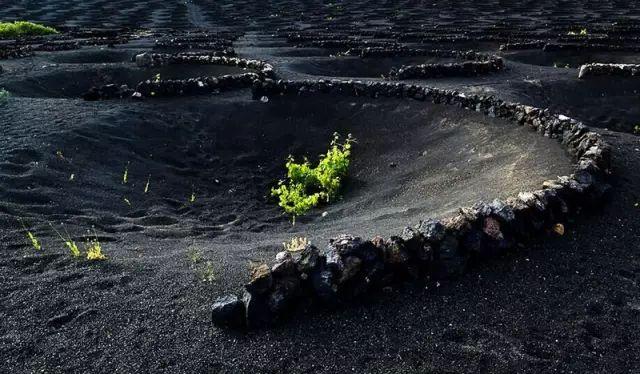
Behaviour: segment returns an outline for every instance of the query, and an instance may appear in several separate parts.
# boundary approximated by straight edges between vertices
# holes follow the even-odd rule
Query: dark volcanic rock
[[[218,298],[214,303],[212,309],[212,319],[215,324],[223,326],[239,327],[245,324],[245,305],[236,295],[229,295]]]
[[[247,328],[259,328],[271,325],[275,319],[271,309],[269,297],[261,295],[254,295],[245,290],[243,297],[243,302],[246,309],[245,318]]]
[[[273,284],[273,279],[269,265],[263,264],[254,268],[251,273],[251,280],[245,286],[246,290],[250,293],[255,294],[264,294],[270,290]]]

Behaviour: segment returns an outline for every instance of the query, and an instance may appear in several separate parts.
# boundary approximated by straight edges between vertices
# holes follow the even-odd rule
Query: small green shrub
[[[0,104],[6,103],[9,99],[10,98],[10,94],[9,91],[8,91],[3,88],[1,88],[0,91]]]
[[[212,283],[217,279],[216,274],[215,267],[213,261],[206,259],[203,254],[202,250],[194,247],[190,247],[187,254],[190,261],[192,263],[191,267],[196,273],[198,277],[202,282],[208,283]]]
[[[339,134],[335,133],[329,149],[326,154],[321,155],[317,167],[312,167],[306,157],[302,163],[297,163],[291,155],[286,162],[287,176],[287,181],[280,181],[277,187],[272,188],[271,195],[278,198],[280,207],[287,213],[292,215],[295,223],[295,217],[304,214],[322,202],[328,203],[337,197],[343,179],[347,173],[350,162],[351,147],[354,140],[350,133],[345,141],[341,143]]]
[[[25,21],[16,21],[14,22],[6,22],[0,23],[0,38],[12,38],[26,36],[33,36],[44,35],[57,34],[58,32],[56,29],[49,27]]]

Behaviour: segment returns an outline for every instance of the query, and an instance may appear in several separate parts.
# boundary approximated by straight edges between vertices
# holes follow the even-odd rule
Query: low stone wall
[[[215,65],[235,66],[235,67],[251,69],[267,77],[273,78],[275,75],[273,66],[265,61],[258,60],[244,59],[235,57],[217,56],[215,51],[211,53],[186,53],[170,54],[144,53],[135,57],[136,64],[141,67],[153,67],[174,64],[192,64]]]
[[[636,45],[619,45],[609,44],[587,43],[547,43],[543,48],[544,51],[552,52],[559,51],[575,51],[614,52],[618,51],[623,52],[640,52],[640,46]]]
[[[12,45],[4,45],[0,47],[0,60],[13,59],[28,57],[34,55],[33,50],[30,46]]]
[[[88,101],[131,98],[134,99],[168,97],[191,96],[195,95],[214,94],[232,90],[252,87],[254,81],[262,79],[261,76],[255,73],[246,73],[235,75],[226,75],[214,77],[200,77],[181,80],[148,80],[141,82],[133,89],[125,85],[120,86],[113,84],[106,85],[98,87],[93,87],[82,97]]]
[[[500,51],[509,51],[533,49],[541,49],[546,52],[574,51],[607,52],[640,52],[640,43],[625,43],[619,39],[615,44],[613,39],[609,42],[606,40],[590,40],[586,39],[580,42],[575,41],[571,42],[551,42],[543,40],[536,40],[523,42],[507,43],[500,46]]]
[[[532,41],[522,42],[510,43],[502,44],[499,49],[502,51],[525,50],[534,49],[541,49],[545,46],[546,42],[539,40],[537,41]]]
[[[235,75],[225,75],[217,77],[208,77],[192,78],[184,80],[145,81],[138,84],[136,88],[136,94],[140,94],[143,97],[165,97],[186,96],[208,94],[213,94],[232,90],[252,87],[254,81],[261,79],[259,75],[255,73],[247,73]]]
[[[348,51],[347,54],[358,55],[363,58],[374,57],[401,57],[422,56],[446,58],[454,58],[467,61],[489,61],[495,57],[495,56],[470,50],[470,51],[449,50],[435,49],[410,48],[402,47],[390,48],[376,47],[369,47],[365,48]]]
[[[389,78],[401,80],[440,77],[460,77],[485,75],[497,72],[504,68],[504,63],[502,59],[498,57],[493,57],[488,61],[469,61],[457,63],[435,64],[426,64],[402,66],[398,69],[392,69],[389,74]]]
[[[349,49],[363,49],[369,47],[394,48],[398,47],[398,44],[394,42],[389,42],[358,39],[322,39],[318,40],[311,40],[299,43],[296,44],[296,47],[304,47],[327,48],[336,48],[348,50]]]
[[[611,147],[598,135],[579,122],[562,115],[554,115],[547,110],[503,101],[492,97],[462,94],[456,91],[436,89],[399,83],[326,80],[312,81],[254,81],[253,97],[288,95],[311,96],[321,94],[348,96],[403,98],[453,105],[483,113],[491,117],[505,118],[561,142],[576,162],[573,174],[544,182],[539,190],[523,193],[503,201],[497,200],[460,209],[456,215],[440,220],[426,219],[389,238],[377,237],[367,240],[351,235],[341,235],[333,239],[322,250],[310,244],[295,251],[281,251],[271,265],[264,264],[253,269],[242,296],[230,295],[216,299],[212,309],[213,322],[222,326],[257,328],[267,326],[287,318],[300,305],[318,304],[333,307],[400,281],[454,277],[475,261],[488,259],[509,251],[517,251],[521,244],[554,229],[582,210],[600,202],[609,187],[605,180],[610,171]]]
[[[415,56],[437,57],[444,58],[453,58],[461,60],[460,62],[437,64],[424,64],[403,66],[397,69],[395,68],[389,72],[388,77],[392,79],[397,79],[401,80],[405,79],[422,78],[483,75],[499,71],[504,68],[504,62],[501,58],[494,55],[472,51],[445,50],[399,47],[368,47],[364,48],[351,48],[344,54],[349,55],[357,55],[363,58],[398,57]]]
[[[582,65],[579,70],[578,78],[583,79],[595,76],[608,76],[633,77],[640,76],[640,64],[614,64],[594,63]]]
[[[162,49],[162,48],[183,49],[223,50],[232,47],[233,43],[233,39],[231,39],[213,34],[187,34],[169,38],[160,39],[155,41],[155,48]]]

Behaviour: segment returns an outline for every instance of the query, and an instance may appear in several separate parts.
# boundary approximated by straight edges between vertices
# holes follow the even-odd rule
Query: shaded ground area
[[[142,35],[123,45],[38,54],[31,58],[1,61],[0,87],[7,87],[15,96],[0,108],[0,357],[5,372],[94,372],[331,373],[352,372],[395,373],[638,372],[640,305],[638,245],[640,241],[640,139],[631,134],[640,114],[637,103],[640,79],[601,78],[578,82],[576,65],[583,62],[636,62],[640,54],[599,52],[552,53],[536,49],[498,53],[500,43],[568,35],[570,29],[588,28],[589,37],[632,46],[637,35],[638,4],[628,2],[528,1],[509,4],[496,0],[428,3],[372,1],[337,3],[287,1],[238,3],[233,1],[88,1],[80,3],[50,0],[35,2],[14,2],[0,9],[1,19],[22,18],[66,26],[145,27],[166,33],[168,28],[203,28],[213,31],[237,31],[243,35],[233,46],[242,57],[267,59],[282,78],[378,77],[393,66],[422,62],[448,62],[442,59],[332,57],[346,48],[299,47],[286,37],[289,29],[312,37],[361,38],[425,48],[474,49],[499,54],[506,59],[506,70],[486,77],[416,80],[421,84],[491,95],[566,113],[599,128],[614,147],[613,191],[606,206],[569,224],[564,237],[545,237],[519,253],[477,267],[459,280],[419,287],[407,285],[374,296],[340,311],[311,310],[272,330],[241,333],[214,328],[208,313],[214,296],[237,290],[246,279],[249,263],[271,259],[281,242],[294,235],[308,235],[319,246],[329,237],[347,230],[364,236],[396,234],[404,225],[484,199],[510,196],[539,186],[542,180],[568,173],[569,161],[558,144],[512,124],[453,107],[409,101],[339,98],[276,98],[266,103],[250,100],[248,90],[204,97],[160,100],[85,102],[77,98],[93,84],[134,84],[159,74],[165,79],[240,73],[240,69],[216,66],[172,66],[150,69],[137,68],[130,58],[153,47],[155,36]],[[341,201],[315,211],[293,226],[265,194],[282,173],[287,154],[315,156],[324,150],[334,130],[358,138],[350,176]],[[71,259],[47,224],[64,222],[76,240],[92,227],[97,232],[109,260],[95,265]],[[27,246],[18,216],[43,240],[42,253]]]

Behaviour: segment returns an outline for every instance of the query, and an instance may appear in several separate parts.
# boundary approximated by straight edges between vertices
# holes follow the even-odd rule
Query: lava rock
[[[220,326],[239,327],[245,324],[245,306],[242,300],[241,300],[235,295],[228,295],[216,299],[212,308],[212,319],[213,323]]]
[[[292,254],[298,273],[300,273],[303,278],[308,277],[322,266],[324,265],[325,261],[324,256],[321,256],[318,248],[312,245],[307,245],[305,248]]]
[[[269,296],[268,301],[270,309],[276,317],[280,317],[290,311],[295,306],[295,302],[301,293],[301,282],[299,278],[294,276],[289,276],[277,280],[273,290]]]
[[[440,242],[444,238],[445,234],[445,229],[444,225],[440,222],[432,219],[428,219],[420,222],[416,227],[417,231],[421,233],[425,240],[429,242]]]
[[[329,270],[323,270],[315,272],[311,275],[311,281],[314,293],[318,298],[322,302],[327,305],[332,306],[336,304],[338,300],[338,287],[334,283],[334,277],[333,273]]]
[[[453,234],[447,234],[443,240],[438,250],[436,257],[436,270],[434,276],[442,278],[454,278],[464,273],[467,263],[467,254],[461,253],[458,239]]]
[[[267,297],[263,295],[255,295],[245,291],[243,296],[243,300],[245,307],[245,314],[246,326],[251,329],[265,327],[274,323],[274,317]]]
[[[276,256],[276,261],[271,270],[273,276],[280,277],[291,275],[295,273],[296,269],[296,265],[291,254],[287,251],[280,251]]]
[[[336,283],[341,284],[355,277],[359,272],[361,268],[363,261],[359,258],[355,256],[348,256],[343,260],[344,265],[340,277]]]
[[[152,65],[153,63],[153,59],[151,54],[149,53],[143,53],[135,56],[135,62],[138,67],[147,67]]]
[[[273,279],[272,274],[270,269],[267,264],[263,264],[254,268],[251,273],[251,280],[245,285],[245,289],[252,294],[264,294],[268,292],[271,288],[273,284]]]

